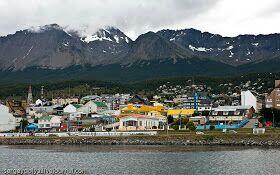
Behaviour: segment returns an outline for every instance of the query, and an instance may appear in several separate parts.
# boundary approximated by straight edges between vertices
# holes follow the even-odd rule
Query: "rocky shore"
[[[88,144],[95,145],[190,145],[192,146],[197,145],[204,146],[219,146],[217,145],[226,146],[246,146],[269,147],[280,147],[280,135],[278,134],[255,135],[249,134],[237,135],[231,134],[220,134],[218,135],[170,135],[148,136],[138,136],[116,137],[8,137],[4,137],[0,138],[0,144],[3,145],[84,145]]]

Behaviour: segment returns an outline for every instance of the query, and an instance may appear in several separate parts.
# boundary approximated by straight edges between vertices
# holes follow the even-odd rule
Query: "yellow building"
[[[132,104],[128,104],[127,107],[122,108],[119,115],[124,116],[132,114],[141,114],[146,115],[150,114],[151,115],[158,116],[167,112],[165,111],[163,106],[153,106],[143,105],[139,107],[132,106],[134,105]]]
[[[174,118],[178,118],[180,115],[181,117],[188,116],[192,116],[194,114],[195,110],[196,109],[170,109],[168,110],[167,111],[167,116],[172,116]]]

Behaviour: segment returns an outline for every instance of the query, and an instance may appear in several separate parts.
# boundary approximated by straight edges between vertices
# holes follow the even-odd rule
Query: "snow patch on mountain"
[[[234,48],[232,45],[228,47],[224,50],[230,50]]]
[[[246,55],[248,56],[251,55],[251,52],[248,48],[247,51]]]
[[[112,41],[112,39],[108,37],[104,36],[98,36],[98,34],[94,34],[94,35],[87,36],[81,39],[83,41],[87,43],[94,41],[98,41],[97,40],[101,41],[105,40],[110,41]]]
[[[126,44],[127,43],[129,43],[131,41],[127,38],[129,37],[125,37]]]
[[[213,49],[212,48],[198,47],[197,48],[191,45],[189,45],[189,49],[193,50],[191,51],[196,51],[203,52],[212,51]]]
[[[174,37],[169,40],[171,41],[175,41],[175,37]]]
[[[228,57],[232,58],[234,55],[234,54],[230,49],[230,55]]]
[[[119,38],[116,34],[114,37],[114,38],[117,43],[119,43]]]

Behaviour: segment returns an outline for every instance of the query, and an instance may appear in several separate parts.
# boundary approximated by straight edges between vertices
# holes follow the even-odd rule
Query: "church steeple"
[[[27,101],[28,106],[29,105],[33,103],[33,99],[32,90],[31,84],[29,87]]]

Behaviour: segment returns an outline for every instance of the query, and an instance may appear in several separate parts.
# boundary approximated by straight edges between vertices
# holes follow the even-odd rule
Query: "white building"
[[[84,105],[78,104],[70,104],[66,106],[63,110],[64,113],[68,113],[69,114],[73,113],[80,112],[79,109]]]
[[[201,112],[206,111],[211,111],[212,109],[212,107],[210,106],[199,106],[197,110],[197,111]]]
[[[9,114],[9,109],[8,107],[1,104],[0,105],[0,132],[8,131],[13,130],[17,129],[16,128],[16,119],[10,112]]]
[[[102,102],[88,101],[86,104],[81,106],[77,108],[77,112],[81,112],[87,115],[90,114],[97,113],[101,113],[107,110],[108,110],[108,106],[104,103]]]
[[[72,98],[56,98],[52,99],[52,103],[55,105],[64,105],[74,103],[79,103],[79,99],[74,97]]]
[[[70,104],[66,106],[63,110],[64,113],[68,116],[70,120],[76,120],[82,118],[82,116],[87,116],[85,115],[89,114],[89,109],[83,105],[81,104]]]
[[[37,115],[34,113],[38,112],[36,113],[45,113],[52,114],[54,111],[54,106],[33,106],[31,107],[27,107],[26,111],[27,113],[28,114],[32,116],[33,116]]]
[[[97,113],[97,106],[93,101],[89,101],[83,106],[85,107],[83,107],[86,112],[89,113]]]
[[[59,128],[61,123],[61,117],[59,116],[42,116],[44,117],[40,117],[38,120],[39,129],[44,129]]]
[[[252,92],[248,90],[246,91],[242,91],[241,94],[241,106],[252,106],[257,112],[257,98],[251,93]]]
[[[42,106],[43,105],[43,101],[41,99],[37,99],[35,103],[37,107],[38,106]]]
[[[145,130],[163,130],[166,120],[164,117],[158,117],[150,116],[135,114],[129,116],[121,117],[120,120],[119,130],[122,131],[128,131]]]

